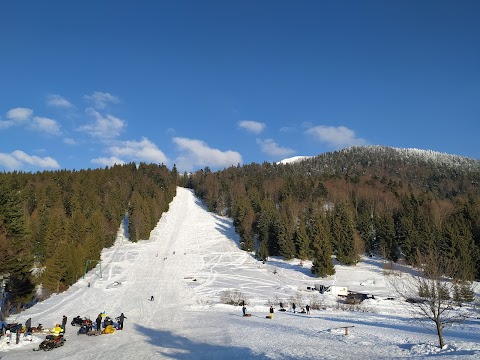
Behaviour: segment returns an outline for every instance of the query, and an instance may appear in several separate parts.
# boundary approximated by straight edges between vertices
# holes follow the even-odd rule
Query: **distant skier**
[[[274,310],[272,305],[271,307],[270,305],[269,313],[270,311],[270,319],[273,319]]]
[[[243,316],[246,316],[246,312],[247,310],[245,306],[244,304],[242,308]]]
[[[118,328],[119,330],[123,330],[123,327],[124,319],[128,318],[124,315],[123,311],[120,316],[116,319],[118,319]]]
[[[306,313],[309,314],[310,314],[310,307],[307,303],[306,308]]]
[[[154,296],[152,295],[150,299],[150,301],[154,301]]]
[[[296,304],[294,303],[292,303],[292,308],[294,313],[296,313]]]

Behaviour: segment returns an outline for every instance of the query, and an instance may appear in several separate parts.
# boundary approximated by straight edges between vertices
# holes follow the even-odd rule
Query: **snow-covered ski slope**
[[[381,260],[367,259],[355,268],[337,266],[337,276],[324,280],[310,277],[309,262],[301,266],[299,260],[287,261],[275,259],[263,264],[239,249],[238,238],[234,231],[231,220],[208,212],[189,190],[178,188],[177,195],[147,240],[131,244],[120,234],[115,245],[102,253],[102,273],[99,266],[68,290],[8,319],[23,322],[30,316],[34,325],[41,323],[48,328],[59,322],[64,314],[68,317],[65,346],[48,352],[32,352],[46,336],[34,336],[32,343],[22,340],[19,345],[6,345],[4,337],[0,341],[0,360],[57,359],[83,360],[90,359],[294,359],[398,359],[405,358],[480,359],[480,320],[471,319],[445,331],[446,349],[437,349],[437,339],[430,324],[423,326],[412,318],[398,301],[386,300],[392,293],[384,280]],[[338,309],[331,296],[301,290],[316,283],[334,284],[375,295],[375,300],[366,300],[362,306],[368,312],[354,312]],[[70,320],[77,315],[93,319],[102,311],[113,318],[123,312],[126,317],[124,330],[107,335],[96,336],[76,335],[77,328],[70,326]],[[273,320],[267,319],[269,300],[280,299],[287,303],[290,296],[300,294],[306,303],[310,296],[316,296],[327,304],[327,310],[313,310],[310,315],[278,311],[278,303],[273,304],[276,310]],[[240,306],[220,305],[219,296],[226,289],[236,289],[245,294],[249,302],[248,311],[252,316],[244,319]],[[342,326],[353,326],[346,337]]]

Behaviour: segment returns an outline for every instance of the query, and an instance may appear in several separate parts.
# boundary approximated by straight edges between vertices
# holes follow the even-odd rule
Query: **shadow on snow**
[[[253,353],[250,348],[218,345],[195,341],[179,335],[176,335],[169,331],[148,328],[140,325],[135,325],[135,329],[142,333],[148,337],[148,342],[153,345],[159,348],[159,354],[165,358],[175,359],[179,360],[204,359],[212,360],[213,359],[249,359],[260,360],[269,359],[266,356]]]

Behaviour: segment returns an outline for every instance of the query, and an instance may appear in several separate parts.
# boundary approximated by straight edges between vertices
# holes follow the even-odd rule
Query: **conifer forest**
[[[41,284],[43,297],[64,290],[82,276],[87,260],[98,260],[102,249],[112,245],[122,220],[128,218],[128,234],[131,241],[146,240],[175,195],[177,186],[191,188],[209,210],[232,218],[243,250],[253,252],[258,259],[265,261],[271,256],[279,256],[285,259],[313,260],[312,273],[320,277],[335,274],[334,263],[354,266],[363,255],[378,255],[392,262],[414,263],[417,254],[433,252],[457,261],[454,277],[466,281],[480,279],[480,161],[457,156],[412,149],[398,149],[376,146],[350,148],[323,154],[292,163],[271,163],[239,165],[213,172],[207,167],[192,173],[178,174],[175,167],[171,170],[162,165],[132,163],[103,169],[25,173],[0,173],[0,276],[4,277],[9,304],[25,304],[39,296],[36,288]]]

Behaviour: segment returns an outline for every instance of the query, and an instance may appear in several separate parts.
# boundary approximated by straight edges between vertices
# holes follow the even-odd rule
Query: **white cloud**
[[[53,135],[60,135],[61,133],[60,127],[58,123],[55,120],[44,117],[37,117],[37,116],[33,118],[32,122],[29,127],[34,130],[36,130],[44,132]]]
[[[11,120],[0,120],[0,130],[8,128],[15,125],[15,122]]]
[[[282,157],[291,155],[296,152],[295,151],[295,150],[289,148],[285,148],[281,147],[271,139],[256,139],[257,143],[260,147],[262,152],[263,152],[268,155],[271,156],[277,157],[282,156]]]
[[[8,128],[17,125],[19,125],[25,122],[30,118],[34,111],[28,108],[24,108],[18,107],[20,108],[14,108],[9,110],[6,114],[6,116],[7,120],[0,120],[0,130]]]
[[[60,95],[57,94],[47,95],[47,105],[54,107],[63,108],[69,108],[73,107],[73,104],[66,99]]]
[[[246,120],[244,120],[237,123],[240,128],[246,129],[246,130],[255,134],[259,134],[266,128],[266,124],[261,122]]]
[[[68,145],[76,145],[77,143],[77,141],[75,139],[71,138],[64,138],[63,140],[63,144],[64,143]]]
[[[96,138],[105,139],[111,139],[119,136],[121,132],[125,126],[125,122],[118,118],[108,114],[104,116],[92,108],[87,108],[86,113],[95,119],[95,123],[88,124],[77,128],[78,131],[82,131],[87,133],[91,136]]]
[[[196,167],[203,167],[207,166],[212,167],[226,167],[234,165],[235,166],[242,163],[242,157],[238,152],[227,150],[229,151],[221,151],[217,149],[211,148],[205,143],[200,140],[178,137],[174,137],[173,141],[178,147],[181,153],[181,154],[176,160],[176,164],[179,171],[192,171]]]
[[[93,159],[92,158],[91,162],[97,164],[104,166],[111,167],[115,165],[122,165],[126,162],[116,157],[112,156],[113,157],[104,157]]]
[[[18,107],[20,108],[14,108],[8,111],[6,115],[8,119],[17,122],[21,122],[25,121],[29,119],[33,113],[33,110],[32,110],[28,108],[22,108]]]
[[[22,166],[22,163],[11,154],[4,153],[0,153],[0,166],[4,167],[8,170],[20,170]]]
[[[282,133],[293,133],[297,131],[296,128],[287,126],[283,126],[285,127],[282,127],[278,130]]]
[[[41,157],[29,155],[23,151],[17,150],[11,153],[0,153],[0,165],[4,167],[9,170],[21,170],[24,166],[26,164],[41,168],[46,168],[57,169],[61,167],[56,160],[50,157]]]
[[[108,147],[105,151],[113,156],[109,158],[104,157],[100,158],[92,159],[91,162],[110,166],[116,163],[121,164],[132,161],[138,162],[155,163],[159,164],[161,163],[165,164],[169,162],[166,156],[156,145],[146,138],[142,138],[142,141],[128,141],[122,142],[118,145]]]
[[[109,93],[99,92],[94,92],[94,93],[90,95],[86,95],[83,97],[92,103],[96,109],[104,109],[107,107],[108,103],[113,103],[115,104],[120,102],[119,98]]]
[[[311,128],[306,131],[307,134],[314,136],[314,138],[323,143],[324,143],[333,148],[340,148],[352,146],[357,146],[366,145],[368,142],[364,139],[356,137],[354,131],[346,127],[342,126],[337,127],[320,125]]]
[[[21,125],[26,127],[27,129],[44,132],[53,135],[57,135],[61,134],[60,126],[57,121],[44,117],[35,116],[31,119],[32,113],[33,115],[33,110],[26,108],[14,108],[7,112],[6,116],[8,120],[0,121],[0,129],[4,129],[8,128],[12,126]]]

